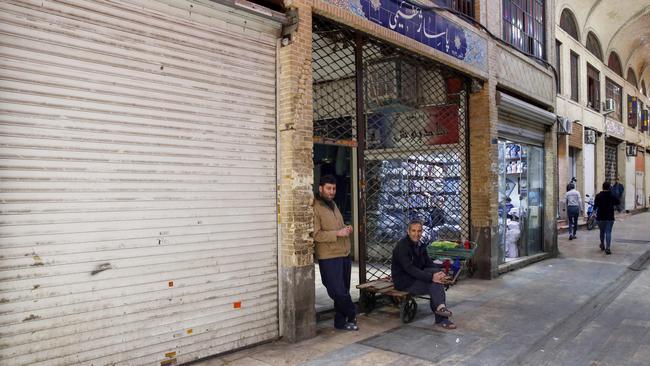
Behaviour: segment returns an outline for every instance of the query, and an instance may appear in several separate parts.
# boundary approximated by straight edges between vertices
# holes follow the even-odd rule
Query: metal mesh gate
[[[314,17],[313,55],[314,95],[314,142],[340,141],[349,138],[356,142],[360,176],[359,213],[361,225],[360,236],[360,279],[364,282],[390,275],[392,250],[398,240],[405,236],[408,222],[413,219],[419,219],[424,223],[425,241],[439,240],[460,240],[470,237],[469,209],[469,185],[467,153],[467,81],[465,77],[433,62],[414,55],[388,44],[364,35],[362,40],[355,31],[318,17]]]
[[[314,143],[356,146],[356,127],[355,111],[356,107],[355,68],[355,50],[354,33],[346,28],[340,27],[315,16],[313,22],[312,43],[313,97],[314,119]]]
[[[419,218],[424,224],[424,240],[429,242],[435,239],[458,240],[469,237],[469,196],[466,133],[466,105],[467,99],[465,79],[433,63],[418,58],[371,39],[363,48],[363,70],[366,129],[365,154],[366,204],[366,281],[389,275],[392,251],[397,241],[405,235],[408,221]]]
[[[617,175],[618,157],[618,150],[617,145],[606,143],[605,146],[605,180],[613,184]]]

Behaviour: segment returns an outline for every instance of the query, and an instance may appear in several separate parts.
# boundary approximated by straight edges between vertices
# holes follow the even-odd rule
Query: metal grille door
[[[399,239],[405,235],[408,222],[412,219],[420,219],[425,225],[425,241],[469,239],[469,196],[466,127],[467,103],[466,78],[441,66],[322,18],[314,17],[313,28],[314,124],[314,139],[316,143],[357,145],[357,160],[359,172],[360,260],[360,282],[389,276],[392,250]]]
[[[365,156],[366,200],[366,277],[368,281],[389,275],[392,249],[405,234],[409,220],[418,219],[424,223],[424,240],[428,243],[434,240],[460,240],[469,237],[469,194],[466,131],[467,94],[464,78],[428,61],[423,60],[376,41],[369,41],[364,45],[363,58],[364,101],[366,126]]]
[[[355,51],[354,34],[351,30],[336,25],[321,18],[315,17],[313,21],[312,45],[313,49],[312,55],[314,108],[314,143],[356,146],[355,114],[356,102],[355,73]]]
[[[617,161],[618,163],[617,145],[607,144],[605,146],[605,179],[611,183],[613,183],[617,175]]]

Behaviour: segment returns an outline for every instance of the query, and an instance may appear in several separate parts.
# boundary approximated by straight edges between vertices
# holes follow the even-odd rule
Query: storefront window
[[[622,91],[621,87],[610,79],[606,77],[606,98],[614,100],[615,109],[614,113],[609,114],[611,118],[620,122],[622,121]]]
[[[543,148],[526,144],[518,143],[507,140],[499,140],[499,166],[500,170],[499,185],[499,205],[498,210],[500,247],[499,245],[500,264],[517,258],[534,254],[541,252],[543,247],[542,237],[543,225],[544,170],[543,163]]]

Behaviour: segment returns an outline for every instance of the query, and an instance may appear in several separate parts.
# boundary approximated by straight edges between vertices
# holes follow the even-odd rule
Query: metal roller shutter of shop
[[[555,115],[549,112],[504,93],[498,92],[497,101],[499,105],[498,110],[498,122],[497,127],[500,137],[519,142],[540,145],[544,145],[546,127],[555,123]]]
[[[275,96],[277,23],[205,0],[183,1],[39,1],[0,2],[0,142],[0,198],[3,204],[0,232],[0,330],[2,337],[0,365],[148,365],[181,363],[278,337]]]

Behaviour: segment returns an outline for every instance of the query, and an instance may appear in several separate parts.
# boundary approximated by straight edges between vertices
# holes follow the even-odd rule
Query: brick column
[[[560,210],[560,219],[567,219],[566,205],[563,201],[561,202],[563,195],[566,191],[566,186],[570,179],[568,172],[569,149],[568,142],[568,136],[564,135],[554,135],[557,137],[555,147],[556,145],[557,156],[556,163],[558,171],[557,172],[558,179],[554,186],[557,187],[559,193],[558,202]],[[545,145],[545,149],[548,151],[550,149],[550,145]]]
[[[478,243],[478,249],[475,255],[479,277],[488,279],[498,276],[498,247],[496,229],[498,210],[498,155],[497,132],[496,126],[498,117],[496,102],[496,80],[492,77],[478,93],[470,94],[469,105],[470,176],[472,239]]]
[[[557,234],[557,222],[556,218],[557,212],[557,206],[561,193],[566,192],[566,182],[559,182],[559,186],[563,187],[561,192],[558,189],[558,157],[557,153],[558,147],[557,128],[557,124],[552,124],[554,125],[545,132],[544,151],[544,169],[545,179],[544,183],[545,187],[544,192],[544,231],[543,235],[544,241],[543,247],[545,252],[550,253],[554,256],[558,255]]]
[[[285,339],[291,342],[297,342],[314,336],[316,331],[313,244],[311,234],[313,230],[313,213],[310,205],[313,199],[312,187],[313,179],[313,121],[312,98],[312,39],[311,6],[303,2],[286,1],[286,6],[297,8],[300,22],[297,31],[293,34],[291,43],[279,49],[279,105],[278,116],[279,174],[279,197],[278,212],[280,228],[280,297],[280,332]]]

